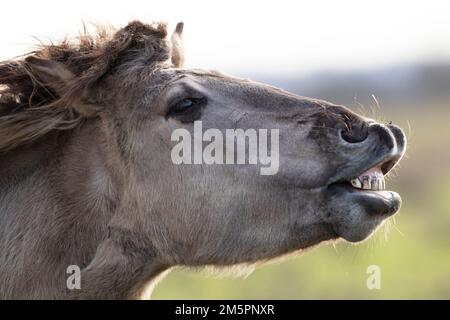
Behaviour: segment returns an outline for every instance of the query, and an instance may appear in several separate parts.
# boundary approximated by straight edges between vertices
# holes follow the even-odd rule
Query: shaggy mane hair
[[[98,28],[96,35],[90,35],[86,30],[74,41],[63,40],[60,44],[40,45],[38,49],[16,59],[0,62],[0,153],[4,153],[38,138],[53,130],[65,130],[74,128],[82,122],[83,117],[71,107],[71,103],[88,89],[93,87],[105,75],[117,72],[131,72],[134,67],[143,65],[150,66],[167,61],[170,55],[169,45],[166,40],[167,34],[167,28],[165,23],[145,24],[135,21],[120,30]],[[75,75],[75,79],[65,86],[64,91],[58,94],[49,84],[44,82],[30,64],[34,57],[59,62]]]

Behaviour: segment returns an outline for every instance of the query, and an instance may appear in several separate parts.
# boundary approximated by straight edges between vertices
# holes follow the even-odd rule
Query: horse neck
[[[3,292],[12,292],[18,297],[32,297],[34,293],[43,292],[44,297],[61,297],[61,292],[66,289],[67,269],[68,265],[78,265],[82,270],[92,260],[99,244],[107,235],[107,225],[115,206],[114,184],[104,163],[99,133],[94,124],[87,123],[76,130],[51,133],[30,145],[21,147],[0,157],[0,263],[3,267],[4,278],[12,285]],[[43,282],[52,285],[57,284],[59,292],[53,288],[43,288]],[[34,288],[34,283],[25,279],[41,279],[39,287]],[[12,248],[18,252],[7,252]]]
[[[131,243],[127,239],[135,235],[109,227],[114,214],[120,211],[121,181],[113,148],[105,145],[107,138],[94,121],[72,131],[49,134],[46,138],[29,146],[18,149],[0,158],[0,263],[7,271],[2,273],[9,279],[7,287],[2,288],[3,275],[0,275],[0,290],[14,293],[4,297],[61,298],[73,295],[79,298],[121,298],[138,297],[150,293],[154,278],[168,268],[154,259],[147,260],[154,252],[145,252],[146,257],[134,259],[125,253],[135,251],[125,244]],[[82,291],[66,292],[67,269],[69,265],[77,265],[82,271]],[[22,252],[15,252],[24,260],[18,261],[9,259],[6,250],[12,247],[21,248]],[[27,280],[31,278],[41,279],[34,289],[34,283]],[[12,202],[19,204],[11,209],[7,202]],[[24,238],[36,243],[24,243]]]

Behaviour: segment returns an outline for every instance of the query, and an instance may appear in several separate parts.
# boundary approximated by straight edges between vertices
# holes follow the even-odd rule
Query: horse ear
[[[172,63],[175,67],[179,68],[183,67],[184,63],[184,53],[182,31],[183,33],[184,24],[183,22],[179,22],[176,27],[175,30],[172,35],[171,40],[172,44],[171,59]]]
[[[70,89],[70,87],[74,84],[76,77],[64,64],[56,61],[32,56],[25,58],[27,66],[36,80],[52,90],[60,97],[64,97]],[[76,99],[70,101],[70,106],[80,114],[86,117],[94,116],[96,112],[94,106],[88,103],[84,102],[82,97],[77,97]]]

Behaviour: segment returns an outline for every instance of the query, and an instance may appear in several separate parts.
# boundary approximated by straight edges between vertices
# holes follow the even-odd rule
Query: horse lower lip
[[[401,203],[401,197],[395,192],[382,190],[378,191],[359,189],[353,187],[348,183],[342,182],[330,185],[329,190],[333,196],[333,197],[341,199],[345,203],[351,203],[358,204],[366,208],[367,212],[371,215],[392,215],[398,211]]]
[[[360,199],[360,203],[364,204],[368,208],[368,212],[372,215],[390,215],[394,214],[399,210],[401,203],[401,197],[397,193],[390,191],[378,191],[376,192],[369,192]]]

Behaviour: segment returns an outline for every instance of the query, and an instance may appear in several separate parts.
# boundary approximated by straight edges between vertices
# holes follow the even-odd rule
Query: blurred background
[[[88,26],[92,23],[107,24],[120,27],[133,19],[148,21],[167,21],[172,29],[178,21],[185,21],[186,66],[221,70],[227,73],[275,85],[305,96],[320,98],[348,106],[355,111],[382,121],[392,121],[404,128],[409,138],[409,146],[406,157],[388,181],[388,188],[398,190],[404,200],[401,212],[369,240],[359,245],[341,243],[319,247],[289,260],[260,267],[246,278],[212,277],[206,273],[186,270],[174,270],[156,289],[152,298],[159,299],[376,299],[381,298],[450,299],[450,3],[445,1],[303,1],[162,1],[80,1],[65,3],[44,0],[38,2],[12,1],[2,3],[2,18],[0,22],[0,60],[7,59],[31,50],[38,41],[57,41],[67,34],[76,36],[84,21]],[[366,285],[368,265],[378,265],[381,271],[381,289],[369,290]]]

